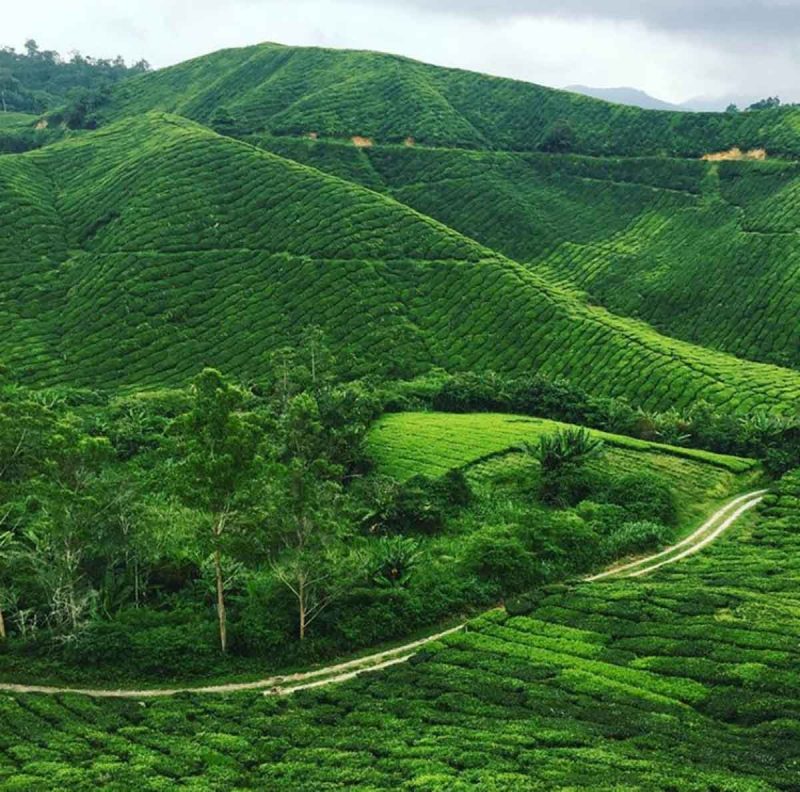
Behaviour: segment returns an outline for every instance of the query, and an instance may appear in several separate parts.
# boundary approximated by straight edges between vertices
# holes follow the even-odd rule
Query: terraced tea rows
[[[287,700],[244,693],[224,699],[190,696],[151,703],[131,701],[93,701],[77,696],[8,696],[0,699],[0,781],[6,789],[90,788],[154,790],[179,783],[198,788],[262,787],[297,790],[352,788],[495,788],[705,790],[713,788],[758,792],[795,789],[800,783],[800,696],[797,583],[800,578],[800,474],[787,477],[748,528],[739,526],[702,554],[659,571],[654,578],[551,588],[542,592],[531,614],[513,616],[496,611],[419,655],[414,661],[334,687],[302,692]]]
[[[378,371],[394,376],[414,375],[432,366],[524,372],[535,370],[576,379],[595,394],[626,395],[650,407],[685,406],[697,398],[738,410],[788,405],[800,395],[800,376],[777,368],[751,365],[659,336],[646,328],[583,304],[567,291],[556,289],[535,274],[389,198],[212,133],[186,121],[156,114],[32,153],[0,160],[0,189],[13,221],[2,229],[0,279],[9,285],[0,303],[1,356],[29,382],[109,386],[182,382],[206,363],[236,374],[257,377],[264,371],[270,351],[294,340],[309,323],[322,326],[343,366],[355,373]]]
[[[800,249],[795,231],[800,221],[800,175],[795,164],[782,162],[729,162],[710,164],[695,160],[589,158],[572,156],[445,151],[379,146],[359,154],[339,144],[260,137],[258,145],[391,194],[397,200],[518,261],[531,263],[560,286],[588,291],[593,299],[616,313],[641,318],[668,334],[751,359],[800,366]]]
[[[800,137],[796,130],[797,110],[788,108],[755,113],[727,114],[654,112],[602,102],[579,95],[522,82],[427,65],[399,57],[370,52],[342,51],[265,44],[236,50],[225,50],[124,82],[116,88],[108,116],[114,118],[162,109],[245,133],[260,132],[294,135],[312,134],[332,138],[367,137],[381,143],[413,140],[426,145],[488,149],[534,150],[552,148],[554,127],[565,122],[570,125],[570,150],[594,154],[677,154],[697,157],[737,145],[744,149],[764,147],[771,153],[800,154]]]
[[[476,465],[491,457],[502,455],[524,442],[535,443],[539,438],[570,425],[551,420],[503,414],[479,413],[404,412],[385,415],[373,428],[368,438],[369,452],[383,472],[401,479],[420,473],[431,476],[439,476],[454,468]],[[683,459],[735,473],[752,470],[755,461],[692,449],[665,445],[595,430],[588,430],[595,436],[601,438],[611,447],[633,453],[620,454],[620,458],[643,460],[646,456]]]

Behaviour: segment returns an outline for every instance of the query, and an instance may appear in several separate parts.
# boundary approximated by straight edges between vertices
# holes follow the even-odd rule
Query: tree
[[[544,134],[542,141],[539,146],[539,150],[550,153],[564,153],[574,149],[576,138],[574,130],[570,123],[564,120],[560,120],[553,123]]]
[[[223,559],[226,535],[234,526],[238,511],[245,507],[259,476],[260,467],[258,423],[255,416],[242,410],[244,395],[241,390],[225,381],[220,373],[213,369],[206,369],[192,381],[193,404],[189,413],[176,421],[182,458],[177,467],[179,493],[186,505],[204,510],[211,518],[207,537],[211,552],[216,586],[216,604],[221,652],[226,652],[228,647],[225,593],[226,579]]]
[[[537,444],[526,443],[521,447],[522,451],[535,457],[541,465],[541,477],[539,485],[539,494],[542,501],[555,505],[571,505],[585,497],[591,487],[583,469],[585,462],[601,453],[604,446],[603,441],[594,437],[585,428],[566,428],[540,438]]]
[[[8,112],[8,108],[6,98],[7,94],[14,95],[20,93],[20,83],[13,75],[10,69],[6,68],[0,68],[0,102],[3,112]]]
[[[778,96],[764,98],[752,104],[746,109],[749,111],[753,111],[774,109],[780,107],[781,102]]]
[[[301,393],[290,400],[282,425],[283,445],[281,464],[281,486],[277,502],[275,525],[279,550],[272,564],[275,576],[293,595],[297,603],[298,635],[301,641],[306,638],[308,629],[317,617],[346,590],[360,559],[356,552],[341,552],[341,546],[352,548],[349,523],[343,516],[341,486],[338,480],[342,469],[330,463],[326,456],[326,438],[316,399],[308,393]]]
[[[13,541],[13,535],[9,532],[0,533],[0,561],[4,561],[7,559],[10,547]],[[0,640],[5,640],[7,636],[3,609],[4,609],[3,591],[0,587]],[[2,527],[2,522],[0,522],[0,527]]]
[[[739,110],[738,106],[734,103],[730,103],[726,108],[726,113],[734,114],[739,112]]]
[[[541,437],[537,445],[533,447],[527,446],[538,460],[545,471],[552,472],[557,472],[569,465],[579,465],[600,453],[604,445],[603,441],[594,437],[584,428],[566,428],[545,436]]]

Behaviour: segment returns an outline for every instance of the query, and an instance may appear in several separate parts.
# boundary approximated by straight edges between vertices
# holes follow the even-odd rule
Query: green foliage
[[[664,544],[670,537],[670,529],[662,524],[645,520],[643,521],[621,523],[617,529],[612,531],[603,541],[602,550],[607,558],[616,558],[631,554],[640,554]]]
[[[781,106],[781,102],[778,96],[773,97],[771,96],[757,101],[748,106],[746,110],[750,111],[769,110],[777,108]]]
[[[488,526],[486,530],[474,536],[469,540],[465,553],[465,564],[482,579],[492,583],[505,593],[514,593],[537,585],[542,578],[537,557],[524,543],[514,530],[507,525]]]
[[[667,525],[674,525],[677,520],[677,507],[674,493],[662,477],[646,472],[624,474],[611,477],[603,496],[610,502],[623,507],[629,514]]]
[[[550,153],[565,153],[570,151],[576,146],[576,138],[575,131],[569,123],[563,120],[558,120],[549,127],[539,146],[539,150]]]
[[[90,91],[107,87],[129,76],[143,73],[149,70],[149,65],[143,60],[128,67],[121,55],[112,60],[83,56],[77,51],[71,53],[68,61],[53,50],[40,50],[35,41],[29,40],[24,53],[9,47],[0,48],[0,113],[12,112],[39,113],[57,106],[67,98],[71,91]]]
[[[541,86],[459,70],[444,69],[395,56],[365,51],[343,51],[265,44],[216,52],[117,85],[110,119],[164,108],[207,124],[223,107],[235,118],[240,132],[341,139],[364,135],[380,143],[400,143],[410,139],[425,146],[526,151],[541,149],[556,126],[569,123],[575,135],[570,150],[593,155],[676,155],[693,157],[739,145],[742,149],[762,146],[787,155],[800,152],[794,108],[777,108],[754,113],[726,114],[645,111],[634,107],[612,104]]]
[[[556,473],[570,466],[579,466],[602,453],[603,449],[603,441],[582,427],[559,430],[551,435],[543,435],[535,447],[526,447],[525,451],[535,456],[544,471],[548,473]]]
[[[415,566],[419,563],[421,556],[419,542],[413,538],[396,535],[383,537],[377,545],[372,561],[374,570],[372,578],[377,585],[384,587],[390,587],[405,586],[409,581]]]

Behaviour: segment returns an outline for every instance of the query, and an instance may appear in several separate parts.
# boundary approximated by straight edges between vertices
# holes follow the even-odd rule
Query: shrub
[[[525,545],[512,526],[501,525],[490,527],[469,539],[464,555],[464,561],[467,568],[483,580],[493,583],[503,593],[517,592],[533,586],[540,581],[541,570],[538,559]]]
[[[414,569],[420,559],[420,549],[418,540],[401,536],[391,536],[379,539],[373,550],[373,558],[371,564],[373,582],[382,587],[401,587],[407,585]]]
[[[665,543],[670,535],[670,529],[661,523],[643,520],[634,522],[626,522],[603,539],[601,547],[604,555],[609,558],[615,558],[626,555],[643,552],[657,547]]]
[[[608,502],[622,506],[631,520],[648,520],[674,526],[677,520],[677,508],[674,494],[668,485],[655,475],[648,473],[634,473],[611,478],[605,498]]]

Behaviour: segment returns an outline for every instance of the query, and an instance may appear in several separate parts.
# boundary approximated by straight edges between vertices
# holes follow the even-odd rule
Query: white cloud
[[[434,7],[419,0],[380,2],[376,0],[190,0],[41,0],[34,6],[16,3],[4,13],[0,43],[21,47],[25,39],[34,36],[42,47],[106,57],[121,54],[130,60],[145,57],[158,67],[225,47],[241,46],[267,40],[290,44],[364,48],[395,52],[442,65],[457,66],[557,86],[578,83],[600,86],[631,85],[676,102],[694,95],[733,92],[778,93],[785,99],[800,99],[800,50],[794,37],[776,32],[800,31],[800,0],[694,0],[655,1],[635,4],[614,0],[568,0],[564,3],[512,0],[443,0]],[[546,9],[558,8],[557,16]]]

